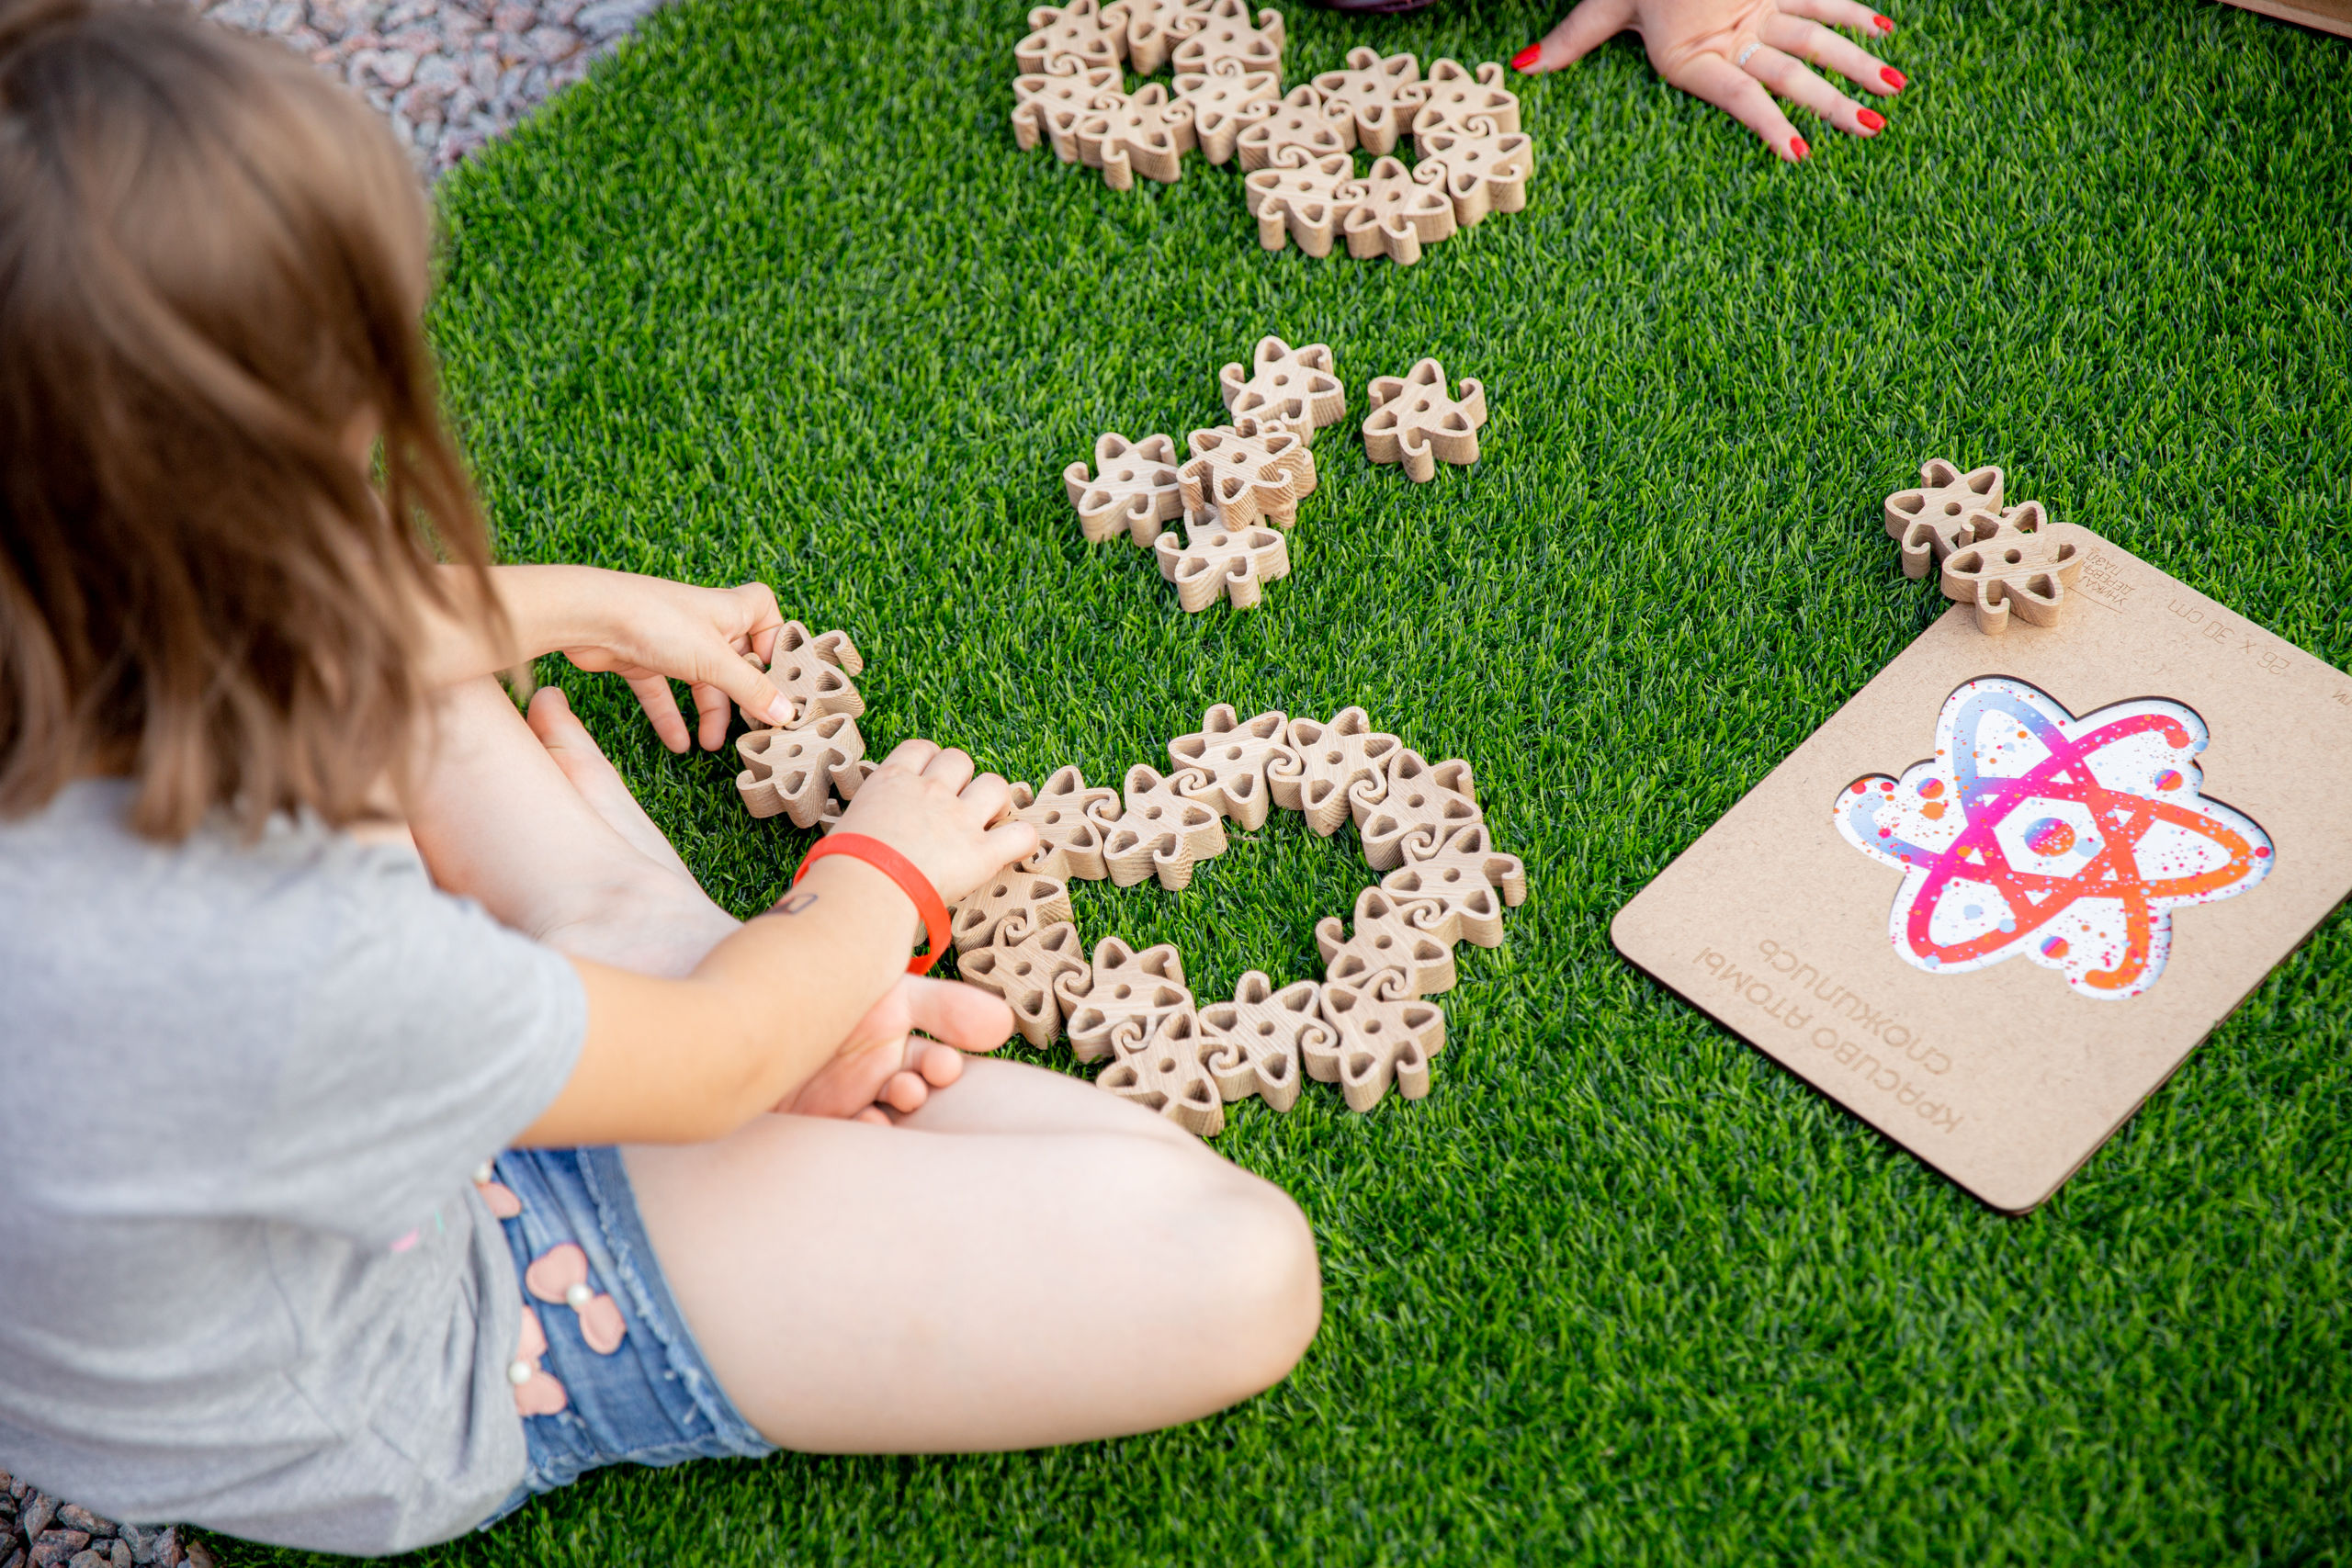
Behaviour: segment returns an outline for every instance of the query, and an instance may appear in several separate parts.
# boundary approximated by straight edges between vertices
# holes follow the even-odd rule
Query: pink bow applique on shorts
[[[609,1295],[594,1292],[588,1283],[588,1265],[583,1250],[575,1243],[566,1242],[536,1258],[526,1271],[524,1284],[530,1294],[544,1303],[566,1304],[575,1312],[582,1338],[597,1354],[608,1356],[616,1353],[625,1338],[626,1325],[618,1307]]]
[[[526,1416],[551,1415],[566,1409],[569,1398],[561,1382],[539,1365],[548,1345],[535,1310],[526,1305],[523,1308],[515,1356],[507,1370],[518,1414]]]

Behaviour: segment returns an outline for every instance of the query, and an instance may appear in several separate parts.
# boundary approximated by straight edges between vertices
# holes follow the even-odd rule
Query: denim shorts
[[[521,1210],[502,1219],[526,1310],[539,1325],[536,1339],[528,1331],[514,1365],[519,1404],[562,1407],[524,1416],[528,1461],[524,1479],[481,1528],[486,1529],[536,1495],[568,1484],[593,1469],[622,1463],[665,1466],[697,1458],[761,1457],[777,1451],[737,1411],[717,1382],[671,1297],[639,1218],[619,1151],[607,1147],[507,1151],[493,1163],[494,1183],[484,1190],[495,1212]],[[535,1360],[520,1355],[539,1338],[545,1349]]]

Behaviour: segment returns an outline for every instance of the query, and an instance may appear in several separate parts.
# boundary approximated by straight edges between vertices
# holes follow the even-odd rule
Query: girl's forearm
[[[593,568],[567,565],[507,565],[490,568],[489,578],[505,618],[507,637],[494,639],[485,617],[461,613],[477,602],[476,580],[466,568],[441,568],[459,614],[428,608],[420,664],[427,688],[435,689],[504,671],[562,649],[600,644],[609,628],[614,574]]]
[[[658,979],[575,960],[588,996],[589,1028],[578,1065],[560,1096],[518,1142],[529,1145],[707,1141],[734,1132],[799,1088],[833,1058],[856,1025],[904,975],[907,942],[916,917],[913,902],[884,874],[849,856],[820,861],[779,906],[724,940],[685,980]]]

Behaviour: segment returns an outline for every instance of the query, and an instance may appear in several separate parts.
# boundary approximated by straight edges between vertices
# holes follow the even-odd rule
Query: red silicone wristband
[[[909,958],[907,972],[918,975],[928,973],[944,953],[951,938],[948,908],[933,886],[912,862],[881,840],[863,834],[836,832],[819,840],[805,856],[794,879],[795,886],[820,858],[831,854],[849,854],[863,861],[889,876],[914,902],[928,934],[928,950]]]

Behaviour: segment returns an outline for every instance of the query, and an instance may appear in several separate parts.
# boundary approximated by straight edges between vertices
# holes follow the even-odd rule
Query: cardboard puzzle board
[[[2352,679],[2107,541],[2099,540],[2063,625],[1980,635],[1969,605],[1953,606],[1632,900],[1611,924],[1618,950],[1670,988],[1995,1209],[2023,1213],[2047,1199],[2352,889]]]

